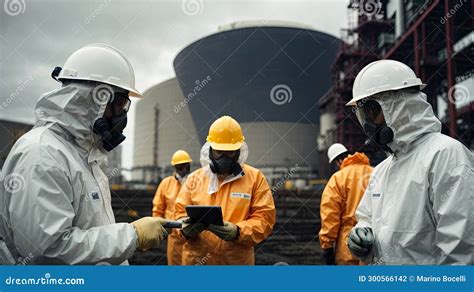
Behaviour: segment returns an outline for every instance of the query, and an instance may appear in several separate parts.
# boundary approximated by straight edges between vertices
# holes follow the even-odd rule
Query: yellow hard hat
[[[229,116],[223,116],[218,119],[211,125],[207,139],[213,149],[223,151],[234,151],[240,149],[243,143],[245,138],[243,135],[242,130],[239,124],[236,120]]]
[[[179,164],[188,163],[192,162],[192,160],[190,156],[186,151],[182,150],[178,150],[172,155],[171,162],[171,163],[173,166]]]

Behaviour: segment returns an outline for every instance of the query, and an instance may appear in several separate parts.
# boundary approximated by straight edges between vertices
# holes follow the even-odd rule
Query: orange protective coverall
[[[174,176],[170,176],[163,179],[159,185],[157,190],[153,199],[153,203],[152,216],[165,218],[167,219],[174,220],[174,208],[176,198],[178,195],[181,188],[181,184]],[[167,255],[168,265],[181,265],[182,253],[182,249],[185,241],[179,233],[179,230],[173,229],[167,240]]]
[[[224,241],[208,230],[203,231],[195,238],[187,240],[183,248],[183,265],[255,265],[254,246],[266,239],[272,232],[276,216],[275,207],[272,194],[266,179],[261,171],[246,164],[242,164],[244,175],[237,179],[220,185],[217,192],[209,194],[208,189],[210,181],[208,166],[197,170],[191,174],[181,190],[176,203],[175,218],[186,217],[185,205],[203,205],[222,206],[223,220],[236,224],[239,229],[239,237],[233,241]]]
[[[369,164],[369,159],[365,154],[357,152],[345,158],[340,166],[340,170],[333,174],[327,184],[323,192],[321,199],[320,211],[321,221],[321,229],[319,233],[319,239],[321,248],[326,249],[331,247],[335,244],[335,260],[338,265],[359,265],[359,260],[351,254],[347,246],[347,238],[352,228],[357,222],[355,216],[355,212],[368,184],[369,179],[373,168]]]

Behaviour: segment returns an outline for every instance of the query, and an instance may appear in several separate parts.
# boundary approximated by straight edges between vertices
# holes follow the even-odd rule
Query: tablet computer
[[[192,222],[199,222],[207,225],[211,224],[223,226],[224,225],[221,207],[219,206],[207,206],[191,205],[187,205],[186,208],[187,215],[191,218]]]
[[[182,224],[181,222],[169,220],[169,221],[164,224],[163,227],[166,228],[178,228],[176,229],[182,228]]]

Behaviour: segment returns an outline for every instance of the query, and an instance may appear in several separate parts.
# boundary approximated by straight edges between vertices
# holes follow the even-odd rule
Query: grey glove
[[[370,253],[375,240],[373,233],[371,228],[367,227],[354,227],[350,233],[348,239],[348,247],[352,254],[361,259],[365,259]]]
[[[235,224],[226,221],[223,226],[211,224],[210,225],[209,223],[208,230],[212,232],[220,238],[226,241],[231,241],[237,238],[239,234],[238,228]]]
[[[204,224],[197,222],[199,223],[192,223],[190,218],[185,218],[181,220],[177,220],[182,223],[182,229],[181,231],[186,238],[189,239],[194,238],[200,233],[206,229],[206,227]]]

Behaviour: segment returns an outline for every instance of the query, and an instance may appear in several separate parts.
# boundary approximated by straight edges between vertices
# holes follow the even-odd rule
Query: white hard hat
[[[96,43],[87,45],[77,50],[67,59],[57,78],[59,79],[80,80],[95,81],[115,86],[129,91],[129,96],[143,97],[141,93],[135,89],[135,77],[133,69],[127,58],[117,49],[111,46],[103,44]]]
[[[332,163],[335,158],[342,154],[346,152],[348,152],[347,148],[343,145],[339,143],[334,143],[336,144],[332,144],[328,149],[327,153],[329,160],[330,163]]]
[[[398,61],[386,59],[373,62],[365,66],[357,75],[354,82],[352,91],[353,97],[345,106],[355,106],[358,101],[375,94],[386,91],[397,90],[414,86],[420,86],[420,90],[424,88],[425,86],[410,67]]]

